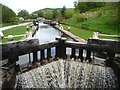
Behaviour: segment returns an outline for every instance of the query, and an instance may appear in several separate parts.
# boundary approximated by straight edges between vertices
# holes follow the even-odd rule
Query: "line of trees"
[[[29,18],[29,14],[27,10],[20,10],[20,12],[18,12],[18,17],[23,17],[24,19],[28,19]]]
[[[14,11],[8,7],[4,5],[0,4],[0,7],[2,7],[2,23],[13,23],[16,19],[16,15]]]
[[[103,2],[85,2],[75,1],[74,4],[75,10],[80,12],[81,13],[85,13],[85,12],[95,8],[101,7],[105,5],[105,3]]]

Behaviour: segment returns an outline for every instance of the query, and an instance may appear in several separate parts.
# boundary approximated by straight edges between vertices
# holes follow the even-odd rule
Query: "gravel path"
[[[26,22],[28,23],[24,23],[17,25],[13,25],[0,28],[0,31],[2,31],[12,28],[20,26],[24,26],[30,24],[32,22]]]

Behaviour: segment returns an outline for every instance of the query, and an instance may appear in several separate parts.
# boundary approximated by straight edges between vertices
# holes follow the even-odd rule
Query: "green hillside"
[[[108,34],[117,34],[119,33],[118,28],[118,8],[113,8],[104,7],[100,8],[97,8],[81,14],[82,15],[86,18],[87,15],[88,17],[86,20],[80,21],[79,22],[75,20],[75,18],[73,17],[69,19],[64,19],[62,22],[72,26],[80,27],[80,28],[84,27],[84,29],[92,31],[97,31],[101,33]]]
[[[44,14],[48,12],[53,12],[53,10],[57,10],[59,12],[63,9],[61,8],[44,8],[46,9],[42,9],[34,12],[32,13],[36,13],[43,12]],[[69,9],[74,10],[74,8],[66,8]]]

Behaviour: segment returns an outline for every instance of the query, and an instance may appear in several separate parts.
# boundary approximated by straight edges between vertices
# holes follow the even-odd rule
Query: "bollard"
[[[11,35],[8,35],[8,41],[13,41],[13,37],[15,36]]]
[[[4,35],[2,31],[0,31],[0,39],[3,39]]]
[[[68,27],[68,31],[70,31],[70,27]]]
[[[98,32],[93,32],[93,39],[99,39],[98,36]]]
[[[29,34],[28,36],[29,32],[27,30],[25,38],[28,38]]]
[[[26,26],[27,30],[28,32],[29,30],[29,26]]]

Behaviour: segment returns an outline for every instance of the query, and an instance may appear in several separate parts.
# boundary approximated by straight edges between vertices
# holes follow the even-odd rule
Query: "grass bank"
[[[92,37],[93,33],[92,31],[84,30],[86,29],[81,29],[74,27],[69,26],[71,27],[70,32],[86,40],[90,37]],[[69,29],[68,28],[68,26],[66,25],[62,25],[65,30]]]
[[[25,34],[26,32],[26,26],[19,26],[17,27],[16,27],[9,29],[3,31],[4,37],[6,37],[9,35],[14,35],[12,36],[16,35]],[[14,40],[19,40],[23,37],[19,36],[21,37],[15,37]],[[3,39],[2,41],[3,43],[8,41],[8,39],[4,38]]]
[[[76,27],[70,26],[71,27],[70,32],[76,35],[76,36],[80,36],[79,37],[84,39],[87,40],[91,37],[93,36],[93,31],[88,30],[84,29],[81,29]],[[109,36],[99,36],[100,39],[109,39],[120,40],[120,39]],[[62,25],[65,30],[67,30],[69,25]]]
[[[119,19],[118,14],[118,8],[112,8],[105,6],[106,7],[96,8],[90,11],[83,13],[79,13],[79,15],[76,11],[71,18],[67,19],[65,19],[62,21],[61,22],[69,25],[81,28],[83,28],[89,31],[96,31],[100,33],[107,34],[117,35],[120,34],[119,30],[119,26],[118,19],[119,21],[118,17]]]
[[[91,31],[95,31],[106,34],[111,34],[115,35],[113,34],[118,35],[119,31],[118,30],[118,24],[107,23],[109,22],[107,21],[111,18],[109,17],[108,19],[108,16],[104,15],[96,18],[92,18],[81,22],[76,22],[73,18],[69,19],[66,19],[63,21],[62,22],[70,25],[73,26],[81,28],[84,24],[85,27],[87,27],[86,30]]]
[[[25,34],[26,32],[26,26],[19,26],[17,27],[16,27],[9,29],[3,31],[3,33],[5,37],[9,35],[14,35]]]

